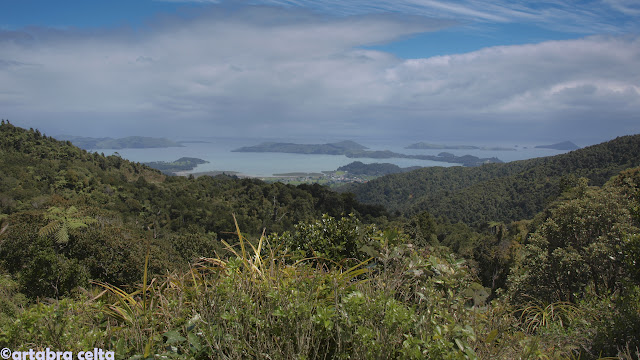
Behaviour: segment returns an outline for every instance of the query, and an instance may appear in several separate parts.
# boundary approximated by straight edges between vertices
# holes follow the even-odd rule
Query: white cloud
[[[640,15],[640,3],[635,0],[605,0],[605,2],[609,4],[612,8],[618,11],[627,15],[636,16]]]
[[[562,31],[574,32],[580,34],[591,34],[603,32],[612,33],[620,33],[631,30],[637,31],[640,8],[636,0],[594,0],[579,2],[567,0],[543,1],[472,0],[443,1],[439,0],[300,0],[295,1],[285,0],[252,0],[253,4],[266,4],[290,7],[308,8],[332,14],[349,15],[375,13],[397,13],[418,15],[439,18],[447,18],[465,22],[504,23],[527,23]]]
[[[363,45],[382,43],[418,32],[437,29],[447,23],[417,17],[408,22],[394,16],[366,16],[339,18],[267,8],[209,12],[195,19],[170,21],[136,33],[77,34],[72,32],[48,34],[33,32],[23,41],[12,39],[0,40],[0,105],[12,119],[33,119],[33,126],[60,132],[81,133],[115,131],[130,133],[143,128],[145,133],[197,135],[226,133],[255,135],[338,134],[418,135],[427,133],[480,135],[478,128],[494,133],[515,126],[529,136],[545,121],[546,129],[564,129],[583,123],[575,131],[584,137],[616,134],[629,129],[628,120],[640,112],[640,40],[636,37],[591,37],[578,40],[545,42],[540,44],[488,48],[471,53],[405,61],[383,52],[362,49]],[[608,115],[608,124],[599,124],[600,117]]]

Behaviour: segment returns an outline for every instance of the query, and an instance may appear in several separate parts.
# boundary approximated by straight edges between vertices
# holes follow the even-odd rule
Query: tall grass
[[[479,288],[463,261],[433,249],[420,249],[407,245],[381,248],[376,257],[348,267],[316,257],[294,261],[280,244],[271,244],[265,234],[253,242],[242,234],[236,222],[237,245],[225,244],[229,256],[202,257],[186,271],[154,276],[148,275],[149,253],[145,258],[145,270],[140,284],[133,288],[121,288],[111,284],[95,283],[97,287],[75,300],[67,300],[71,305],[58,312],[66,321],[73,320],[75,325],[58,333],[30,332],[30,344],[18,332],[18,325],[5,336],[9,345],[46,347],[56,335],[58,344],[70,343],[72,351],[95,347],[116,351],[117,358],[252,359],[409,359],[544,358],[546,348],[536,335],[517,332],[524,324],[507,308],[477,302]],[[20,319],[29,319],[32,329],[55,326],[48,305],[26,311]],[[571,349],[563,352],[554,350],[554,358],[571,355]]]

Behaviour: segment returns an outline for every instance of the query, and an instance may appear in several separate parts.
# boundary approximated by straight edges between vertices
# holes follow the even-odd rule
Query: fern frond
[[[59,227],[61,226],[61,222],[59,221],[53,221],[48,224],[42,228],[40,229],[39,234],[40,236],[44,236],[45,237],[50,235],[58,231]]]
[[[67,223],[62,223],[59,230],[57,231],[55,235],[56,241],[58,244],[66,244],[69,240],[68,227]]]
[[[63,210],[59,208],[54,206],[55,207],[50,207],[47,211],[51,214],[59,214],[63,212]]]
[[[81,228],[87,228],[88,226],[84,221],[84,219],[79,219],[81,220],[70,221],[66,223],[69,229],[69,230],[73,230]]]

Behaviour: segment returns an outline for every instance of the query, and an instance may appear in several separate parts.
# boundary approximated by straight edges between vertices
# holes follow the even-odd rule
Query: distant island
[[[415,143],[404,148],[409,149],[437,149],[460,150],[475,150],[498,151],[516,151],[516,148],[500,147],[485,147],[469,145],[451,145],[435,144],[423,142]]]
[[[534,147],[537,148],[552,149],[557,150],[575,150],[580,149],[580,147],[570,141],[565,141],[559,143],[548,145],[539,145]]]
[[[349,151],[368,149],[368,148],[352,141],[342,141],[340,142],[321,144],[302,144],[286,143],[266,142],[258,145],[246,147],[242,147],[238,149],[232,150],[232,152],[272,152],[285,153],[310,154],[346,155],[344,154]]]
[[[341,141],[341,142],[322,144],[305,144],[285,143],[267,142],[252,146],[232,150],[232,152],[271,152],[282,153],[315,154],[342,155],[351,158],[371,158],[378,159],[403,158],[436,161],[459,164],[466,166],[477,166],[488,163],[502,163],[502,161],[495,157],[487,158],[479,158],[471,155],[457,156],[450,153],[442,152],[436,156],[432,155],[412,155],[396,153],[388,150],[366,150],[369,148],[352,141]]]
[[[106,149],[144,148],[158,148],[179,147],[183,147],[183,145],[165,138],[159,138],[135,136],[114,139],[109,137],[101,138],[86,137],[66,135],[61,135],[56,137],[60,140],[68,140],[74,145],[87,150]]]
[[[156,161],[158,162],[145,162],[144,164],[148,166],[161,171],[166,174],[174,175],[178,172],[184,171],[188,171],[192,170],[200,164],[208,163],[208,161],[196,158],[187,157],[184,157],[172,162]]]

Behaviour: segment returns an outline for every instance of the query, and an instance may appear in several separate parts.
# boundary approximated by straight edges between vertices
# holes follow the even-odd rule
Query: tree
[[[81,216],[76,207],[72,206],[64,210],[57,207],[53,207],[49,208],[45,217],[49,222],[47,225],[40,229],[39,234],[41,236],[47,236],[54,234],[57,243],[62,245],[67,243],[69,240],[69,231],[87,227],[88,225],[96,222],[96,220],[87,216]]]
[[[551,215],[531,236],[523,254],[522,262],[510,278],[510,290],[516,301],[526,301],[527,296],[548,302],[561,301],[575,302],[579,299],[594,295],[601,295],[621,289],[625,278],[629,278],[630,270],[624,249],[634,240],[632,234],[638,233],[629,209],[633,206],[622,193],[620,188],[615,186],[606,186],[600,189],[587,189],[578,193],[582,196],[568,201],[551,210]]]
[[[424,247],[425,246],[434,246],[438,244],[438,239],[436,233],[436,224],[434,218],[426,211],[424,211],[412,217],[404,227],[404,231],[410,238],[412,243],[418,246]]]
[[[363,225],[353,214],[338,219],[325,214],[322,219],[307,223],[300,223],[296,225],[293,233],[286,232],[279,236],[272,236],[268,239],[273,243],[283,243],[286,249],[294,254],[298,258],[317,258],[321,261],[340,261],[344,259],[355,259],[364,260],[367,256],[361,250],[363,246],[369,244],[379,233],[373,225]]]

